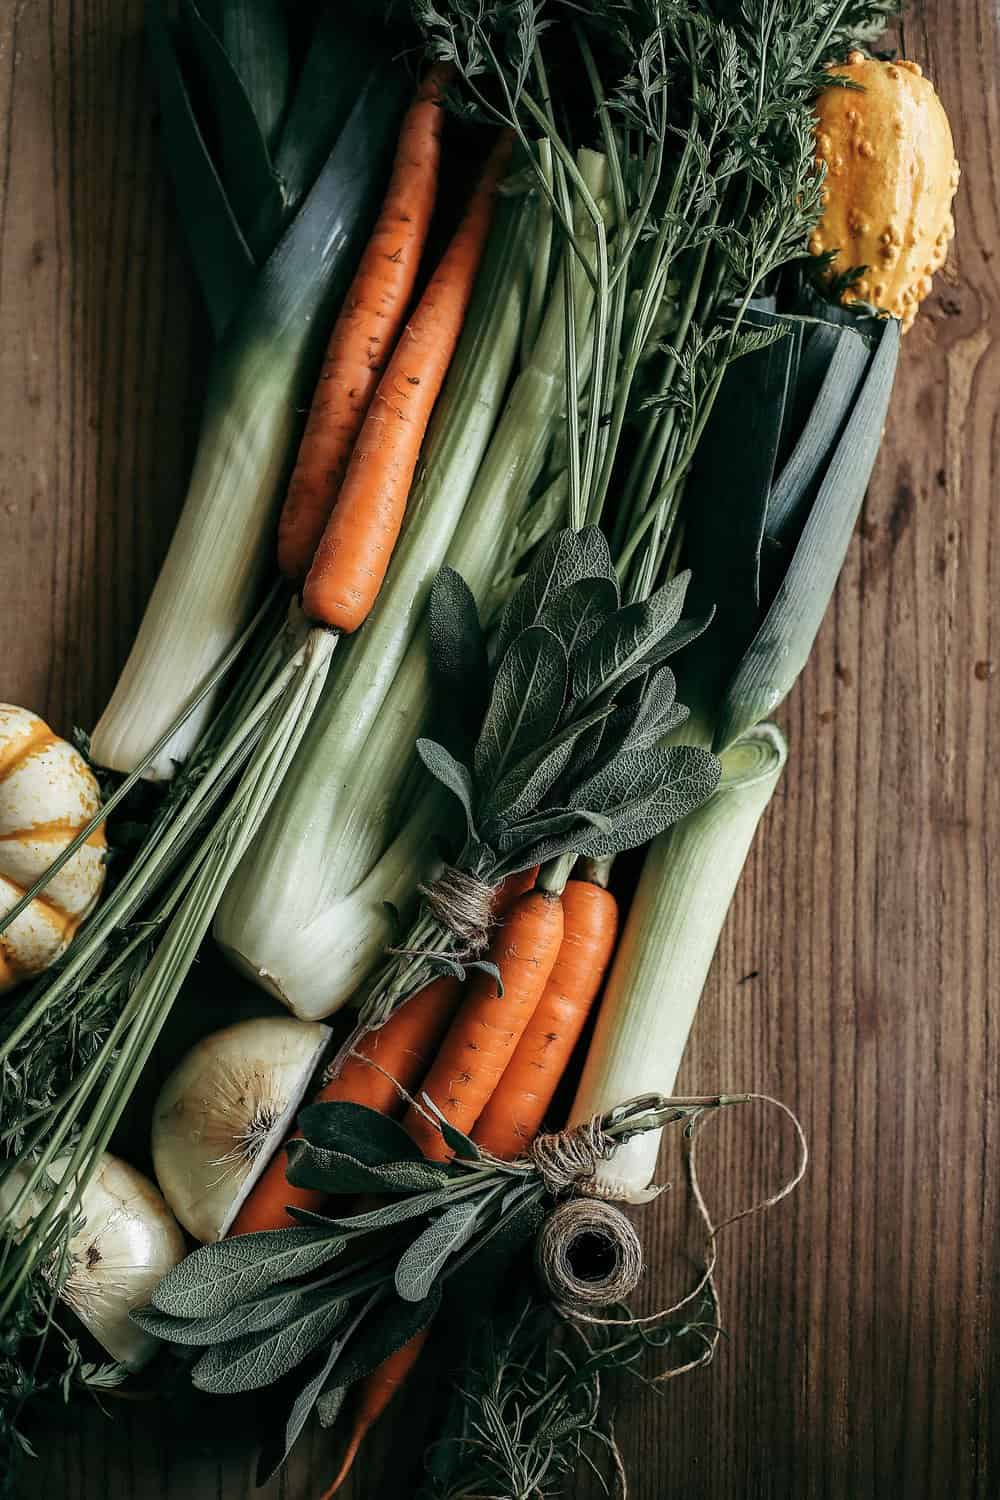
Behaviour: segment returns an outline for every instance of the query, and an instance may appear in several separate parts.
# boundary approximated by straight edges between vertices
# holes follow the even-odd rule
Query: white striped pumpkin
[[[0,702],[0,917],[7,913],[101,805],[97,782],[79,753],[31,711]],[[106,842],[102,824],[0,938],[0,993],[48,967],[65,949],[79,925],[94,907],[105,880]]]

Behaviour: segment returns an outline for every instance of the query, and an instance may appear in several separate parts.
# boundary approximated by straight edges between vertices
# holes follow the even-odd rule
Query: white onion
[[[157,1188],[142,1172],[107,1152],[83,1194],[79,1212],[84,1224],[69,1242],[66,1260],[59,1268],[58,1295],[111,1357],[134,1371],[142,1367],[155,1354],[159,1341],[130,1322],[129,1311],[146,1303],[159,1280],[185,1255],[185,1238]],[[17,1228],[25,1228],[47,1203],[49,1194],[36,1190],[17,1211]],[[22,1168],[5,1177],[0,1193],[0,1209],[11,1208],[25,1179]],[[60,1158],[47,1169],[52,1190],[57,1192],[69,1158]]]
[[[152,1128],[152,1151],[157,1180],[178,1221],[203,1243],[223,1238],[273,1151],[284,1138],[328,1044],[329,1027],[277,1016],[240,1022],[206,1037],[188,1053],[165,1083],[155,1105]]]

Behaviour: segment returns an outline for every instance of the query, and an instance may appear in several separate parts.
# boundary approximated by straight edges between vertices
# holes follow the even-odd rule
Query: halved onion
[[[270,1156],[285,1137],[326,1048],[330,1034],[328,1026],[283,1017],[265,1017],[240,1022],[204,1038],[184,1058],[164,1084],[153,1112],[152,1151],[158,1183],[175,1216],[194,1237],[205,1243],[223,1238]]]

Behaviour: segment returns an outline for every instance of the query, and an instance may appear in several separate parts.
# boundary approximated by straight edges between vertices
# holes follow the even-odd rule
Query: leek
[[[784,737],[774,724],[761,724],[722,755],[723,775],[719,788],[706,803],[655,841],[646,857],[633,903],[613,964],[570,1119],[576,1124],[649,1090],[672,1094],[692,1022],[738,879],[757,828],[778,783],[788,753]],[[605,1196],[641,1203],[656,1165],[660,1131],[640,1135],[621,1146],[611,1160],[599,1166],[594,1190]]]
[[[306,395],[333,308],[344,293],[376,207],[404,95],[401,77],[363,58],[354,105],[305,201],[235,309],[228,306],[229,272],[213,276],[226,226],[234,233],[232,208],[222,192],[209,215],[202,197],[188,202],[179,187],[179,203],[190,215],[189,238],[202,234],[209,243],[211,273],[196,261],[214,324],[224,331],[208,382],[205,414],[185,507],[122,675],[91,739],[92,758],[101,766],[130,773],[168,729],[246,625],[272,563],[273,526]],[[212,712],[215,700],[210,694],[159,751],[144,773],[151,780],[167,780],[188,756]],[[161,97],[182,112],[186,99],[183,82],[162,51],[170,44],[153,10],[152,37],[160,61]],[[197,151],[199,136],[172,140],[178,172],[191,161],[204,176],[212,166]],[[304,72],[302,88],[315,89],[310,76]],[[328,128],[321,112],[315,130]],[[196,129],[188,113],[179,122]]]
[[[697,707],[699,737],[723,752],[724,780],[712,801],[652,844],[623,933],[572,1114],[578,1122],[650,1087],[672,1093],[688,1035],[728,907],[754,834],[785,762],[785,744],[774,725],[754,724],[781,702],[804,666],[837,578],[880,444],[898,352],[899,325],[893,321],[814,319],[756,307],[747,314],[749,328],[782,327],[785,336],[737,362],[728,373],[691,474],[685,557],[694,566],[694,593],[719,605],[713,626],[683,659],[679,691]],[[598,1172],[599,1192],[641,1202],[655,1168],[658,1138],[651,1134],[622,1147]]]

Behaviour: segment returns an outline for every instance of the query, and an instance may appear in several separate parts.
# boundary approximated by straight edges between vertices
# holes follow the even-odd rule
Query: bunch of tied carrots
[[[297,8],[187,0],[174,23],[154,4],[150,26],[176,192],[218,341],[204,430],[182,520],[125,672],[89,746],[106,773],[104,805],[0,920],[0,942],[100,824],[146,818],[96,913],[0,1023],[0,1133],[10,1158],[0,1182],[0,1404],[10,1431],[35,1379],[23,1354],[53,1328],[88,1192],[111,1147],[133,1155],[135,1106],[165,1059],[164,1028],[210,930],[233,963],[292,1013],[312,1068],[320,1022],[347,1003],[358,1012],[297,1132],[287,1133],[310,1085],[219,1066],[190,1107],[216,1131],[193,1127],[169,1173],[157,1167],[168,1206],[192,1229],[171,1183],[233,1184],[219,1239],[170,1270],[135,1322],[156,1338],[210,1348],[192,1372],[200,1389],[241,1391],[302,1373],[278,1443],[280,1463],[314,1408],[331,1423],[352,1386],[353,1423],[335,1492],[366,1434],[419,1358],[451,1279],[503,1246],[502,1271],[524,1281],[524,1253],[552,1193],[533,1151],[545,1125],[580,1127],[544,1151],[591,1150],[579,1177],[608,1198],[646,1200],[669,1095],[734,885],[787,754],[770,714],[804,664],[837,575],[879,445],[898,352],[899,324],[859,295],[861,273],[848,256],[808,258],[809,238],[844,188],[817,167],[816,100],[865,84],[869,58],[828,71],[891,8],[874,0],[715,0],[709,5],[424,2],[369,36],[331,9],[301,46],[284,36]],[[613,892],[618,855],[646,850],[626,922]],[[914,218],[930,236],[951,198],[930,173]],[[578,1046],[608,984],[579,1080]],[[569,1118],[552,1119],[561,1086],[576,1081]],[[408,77],[392,55],[423,57]],[[362,1190],[350,1213],[330,1200]]]

